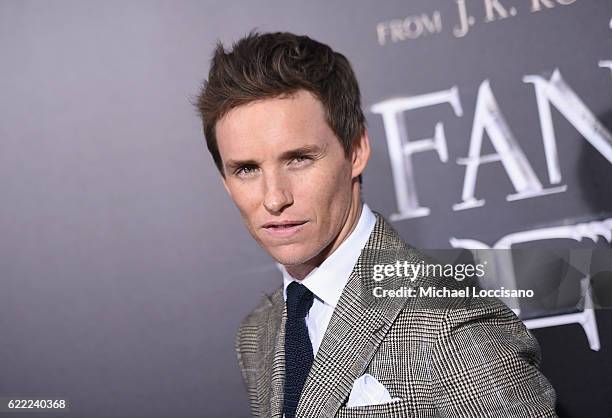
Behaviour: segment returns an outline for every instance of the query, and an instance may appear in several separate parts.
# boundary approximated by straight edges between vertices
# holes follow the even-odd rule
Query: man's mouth
[[[271,235],[275,237],[279,237],[283,238],[291,236],[298,232],[307,221],[285,221],[281,222],[271,222],[263,225],[263,229],[267,231]]]

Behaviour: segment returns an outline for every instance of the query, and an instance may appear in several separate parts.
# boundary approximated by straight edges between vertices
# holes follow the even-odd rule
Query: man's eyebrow
[[[320,146],[316,145],[305,145],[298,148],[290,150],[284,152],[280,155],[280,159],[284,160],[292,158],[296,156],[307,154],[319,154],[323,152],[324,148]]]

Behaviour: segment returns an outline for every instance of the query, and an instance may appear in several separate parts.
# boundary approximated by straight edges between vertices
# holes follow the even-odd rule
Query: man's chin
[[[301,265],[307,262],[313,258],[316,254],[311,254],[310,252],[294,251],[269,251],[269,253],[274,260],[284,266],[288,267]]]

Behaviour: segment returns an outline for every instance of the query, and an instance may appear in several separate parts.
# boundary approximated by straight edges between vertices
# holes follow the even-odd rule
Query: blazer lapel
[[[380,215],[375,213],[377,217],[376,225],[354,268],[335,309],[310,371],[301,396],[296,415],[302,417],[333,417],[347,398],[355,380],[363,374],[385,335],[406,302],[406,298],[381,298],[374,301],[371,291],[375,283],[371,278],[372,265],[379,263],[393,264],[397,260],[416,260],[394,230],[384,221]]]
[[[257,381],[257,391],[260,408],[256,415],[263,417],[269,417],[282,418],[283,387],[284,377],[284,331],[286,316],[284,309],[283,287],[282,286],[266,298],[269,304],[262,313],[259,319],[257,335],[258,355],[252,361],[252,366],[261,372]]]
[[[282,418],[283,414],[284,389],[285,369],[285,355],[284,351],[285,329],[285,325],[287,316],[286,307],[281,293],[281,304],[280,321],[272,321],[276,324],[280,323],[275,343],[275,347],[272,353],[272,357],[268,363],[272,365],[270,406],[270,417],[277,418]]]

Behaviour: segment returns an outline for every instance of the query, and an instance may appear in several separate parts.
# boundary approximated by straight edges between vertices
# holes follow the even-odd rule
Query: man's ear
[[[362,174],[366,167],[370,157],[371,151],[370,147],[368,134],[366,129],[364,129],[364,133],[357,139],[353,142],[352,147],[351,153],[352,173],[352,178],[355,178]]]

